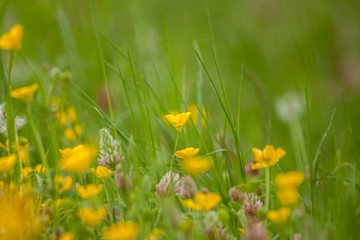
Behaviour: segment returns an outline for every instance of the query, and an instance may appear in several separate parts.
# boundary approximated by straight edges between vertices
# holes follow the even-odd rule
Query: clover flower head
[[[189,198],[194,197],[197,191],[196,185],[192,177],[188,176],[184,176],[183,178],[182,176],[181,183],[180,196],[184,198]]]
[[[120,145],[118,141],[115,140],[108,129],[104,128],[100,130],[100,143],[99,156],[98,160],[101,166],[102,165],[108,167],[114,170],[116,166],[124,157],[122,154],[122,150]]]
[[[249,216],[256,217],[257,210],[261,209],[262,205],[263,205],[262,201],[258,198],[258,196],[253,193],[245,193],[244,196],[244,200],[243,207],[242,207],[244,211],[246,216],[251,217]]]
[[[170,172],[167,172],[162,178],[159,183],[159,184],[156,185],[156,190],[155,194],[157,197],[166,196],[170,196],[171,194],[171,178],[173,178],[174,192],[175,193],[180,193],[180,179],[179,174],[175,174]]]

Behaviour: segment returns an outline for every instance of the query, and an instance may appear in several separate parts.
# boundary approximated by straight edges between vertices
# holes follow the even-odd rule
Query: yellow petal
[[[179,158],[190,158],[194,156],[199,152],[199,148],[196,149],[192,147],[188,147],[190,148],[184,148],[186,149],[179,150],[175,152],[175,156]]]
[[[104,239],[113,240],[131,240],[136,238],[139,233],[139,228],[138,224],[129,221],[126,221],[112,225],[104,230],[102,234],[104,238]]]
[[[209,157],[194,157],[190,158],[182,159],[181,163],[180,164],[181,168],[186,172],[192,175],[196,175],[211,168],[212,164],[212,162]]]
[[[16,155],[17,154],[11,154],[11,155],[3,157],[0,157],[0,172],[6,172],[12,170],[16,163],[17,158]]]
[[[19,99],[26,100],[32,97],[32,96],[38,88],[38,84],[37,83],[33,84],[33,85],[21,88],[15,89],[10,92],[10,96],[13,98]]]
[[[10,31],[1,35],[0,40],[0,49],[6,50],[13,49],[20,49],[21,47],[21,43],[23,35],[23,26],[19,24],[15,24],[10,30]]]
[[[89,184],[85,186],[79,186],[77,187],[77,191],[80,197],[84,199],[88,199],[93,197],[100,193],[102,191],[103,187],[103,185],[101,184],[97,185],[93,184]]]

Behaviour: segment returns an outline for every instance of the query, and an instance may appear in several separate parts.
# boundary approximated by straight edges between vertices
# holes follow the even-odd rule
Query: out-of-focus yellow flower
[[[99,224],[104,218],[104,217],[107,212],[106,208],[104,207],[102,207],[98,209],[90,208],[83,208],[79,209],[78,214],[78,215],[84,223],[90,226],[95,226]]]
[[[38,88],[38,84],[36,82],[35,84],[28,86],[12,90],[10,93],[10,96],[13,98],[19,99],[26,100],[30,99],[35,92]]]
[[[97,168],[96,169],[92,168],[91,169],[92,172],[95,173],[96,176],[103,179],[104,180],[110,175],[114,172],[113,171],[103,166],[97,166]]]
[[[139,232],[139,228],[138,224],[128,221],[123,221],[125,222],[118,223],[110,226],[103,231],[102,235],[104,239],[111,240],[130,240],[134,239],[138,236]]]
[[[75,128],[70,127],[65,130],[64,135],[67,139],[73,142],[79,141],[78,140],[79,136],[80,136],[82,131],[82,127],[78,124],[77,124],[73,127]]]
[[[93,184],[89,184],[85,186],[78,186],[77,189],[78,194],[84,199],[88,199],[93,197],[95,196],[102,191],[103,187],[103,185],[101,184],[97,185]]]
[[[58,112],[56,115],[58,119],[58,121],[59,121],[61,125],[67,125],[69,122],[67,114],[64,112]]]
[[[97,149],[93,146],[83,145],[79,145],[73,148],[67,148],[60,150],[62,157],[60,161],[60,164],[62,168],[66,171],[74,173],[79,173],[84,171],[89,168],[97,153]]]
[[[277,210],[272,210],[267,213],[267,218],[271,221],[277,223],[281,223],[287,221],[291,214],[291,210],[289,208],[283,207]]]
[[[215,193],[210,193],[206,194],[202,192],[198,192],[195,197],[195,201],[192,199],[188,199],[182,200],[184,199],[179,198],[180,202],[186,207],[190,208],[194,210],[203,211],[209,211],[217,206],[221,201],[221,196]]]
[[[147,240],[154,240],[158,239],[162,234],[163,236],[164,231],[163,230],[159,228],[155,228],[151,233],[149,237],[148,236]]]
[[[75,107],[69,107],[67,111],[68,112],[68,116],[72,122],[76,122],[77,118],[76,117],[76,112],[74,108]]]
[[[40,171],[43,172],[47,169],[43,166],[41,165],[43,164],[37,164],[34,169],[35,172],[40,173]]]
[[[287,172],[289,173],[282,174],[278,174],[275,178],[275,184],[280,188],[284,188],[282,189],[289,188],[297,187],[303,182],[304,178],[304,173],[300,172]]]
[[[182,159],[180,163],[181,168],[186,172],[191,175],[196,175],[211,168],[212,164],[212,162],[210,158],[208,157],[194,157],[190,158]]]
[[[6,172],[12,170],[16,163],[17,158],[16,155],[17,154],[10,154],[9,156],[1,157],[0,158],[0,172]]]
[[[166,119],[180,132],[181,132],[182,128],[188,120],[191,114],[191,112],[185,112],[187,113],[182,113],[175,115],[171,114],[165,115]]]
[[[266,145],[264,149],[262,150],[256,148],[252,148],[255,157],[256,163],[255,163],[251,165],[251,169],[254,170],[258,169],[265,168],[275,165],[279,160],[282,157],[287,153],[282,149],[280,147],[275,150],[274,146],[270,145]]]
[[[194,156],[199,152],[199,148],[196,148],[196,149],[192,147],[188,147],[190,148],[184,148],[186,149],[179,150],[175,152],[175,156],[179,158],[190,158]]]
[[[25,138],[21,138],[20,140],[15,143],[15,147],[18,153],[18,156],[22,163],[27,163],[29,159],[29,149],[28,151],[29,145],[28,140]],[[6,150],[9,151],[9,141],[7,138],[6,143],[6,145],[4,145],[1,143],[0,142],[0,147],[1,147]]]
[[[22,169],[22,177],[25,178],[27,177],[29,173],[33,172],[33,169],[30,167],[25,167],[23,168]]]
[[[23,26],[20,24],[16,24],[14,25],[13,25],[9,32],[5,33],[0,36],[0,49],[6,50],[13,49],[19,49],[21,48],[23,33]]]
[[[189,111],[191,112],[191,118],[192,118],[195,125],[198,123],[199,116],[201,119],[201,125],[203,126],[205,125],[205,121],[203,117],[204,116],[206,120],[208,118],[207,114],[204,107],[203,107],[201,111],[202,115],[198,113],[200,112],[199,111],[196,105],[195,104],[191,104],[189,107]]]
[[[56,175],[58,176],[55,176],[55,182],[60,188],[60,192],[65,191],[67,191],[71,189],[72,188],[73,180],[72,182],[72,177],[70,176],[66,176],[64,177],[60,175]]]
[[[275,184],[280,188],[277,192],[277,197],[282,205],[286,205],[285,206],[294,204],[298,203],[299,199],[298,195],[298,191],[297,187],[301,184],[304,178],[304,174],[301,172],[288,172],[290,173],[282,174],[278,174],[275,178]]]

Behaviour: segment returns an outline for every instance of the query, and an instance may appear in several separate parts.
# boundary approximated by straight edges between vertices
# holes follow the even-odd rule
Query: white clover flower
[[[286,93],[280,97],[276,100],[276,110],[279,118],[284,122],[289,123],[298,118],[304,113],[305,108],[305,104],[304,97],[301,95],[294,93]]]

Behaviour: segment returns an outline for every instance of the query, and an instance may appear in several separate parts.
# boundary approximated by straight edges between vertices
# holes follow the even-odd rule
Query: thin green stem
[[[265,168],[265,172],[266,184],[266,194],[265,205],[266,203],[265,210],[267,211],[269,210],[270,202],[270,167],[266,167],[268,168]]]
[[[176,139],[174,148],[172,157],[170,167],[170,172],[171,174],[173,163],[173,159],[174,161],[175,154],[177,147],[179,135],[179,132],[177,131]]]

